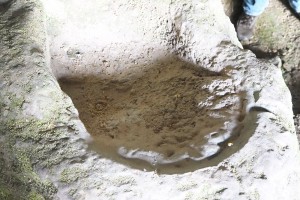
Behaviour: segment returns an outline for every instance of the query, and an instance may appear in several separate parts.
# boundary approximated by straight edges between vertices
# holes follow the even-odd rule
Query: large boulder
[[[294,129],[291,96],[283,80],[280,69],[265,60],[258,60],[254,54],[241,48],[232,25],[224,13],[221,1],[200,0],[128,1],[91,0],[83,3],[73,0],[29,1],[16,0],[0,6],[0,95],[0,199],[283,199],[298,199],[300,164],[299,148]],[[147,135],[140,131],[137,137],[141,139],[131,147],[128,142],[132,137],[124,137],[116,130],[117,138],[94,134],[92,125],[98,126],[97,121],[90,125],[89,120],[83,121],[85,109],[76,98],[82,89],[97,83],[100,88],[99,93],[116,85],[118,95],[128,92],[125,86],[132,85],[138,88],[144,84],[144,80],[151,81],[154,90],[144,88],[134,97],[144,101],[136,106],[120,108],[86,119],[97,119],[104,123],[115,121],[115,127],[106,130],[110,133],[125,125],[134,126],[154,114],[159,119],[147,125]],[[179,140],[167,143],[174,146],[174,157],[167,158],[162,149],[147,146],[162,133],[171,135],[180,130],[174,127],[185,121],[183,128],[189,128],[197,133],[205,127],[204,135],[196,139],[175,135]],[[159,108],[169,108],[169,95],[178,103],[171,115],[160,115]],[[198,156],[192,156],[187,147],[198,149]],[[101,102],[94,108],[102,110],[105,103]],[[162,71],[162,75],[153,76],[153,70]],[[124,120],[121,111],[131,111]],[[177,121],[170,123],[169,119],[178,116]],[[107,99],[113,103],[123,105],[118,101]],[[166,92],[166,98],[159,98],[165,94],[156,91]],[[97,98],[102,98],[101,94],[94,93]],[[190,108],[188,113],[182,108]],[[183,117],[182,112],[187,113],[187,117]],[[151,133],[154,137],[145,137]],[[100,146],[97,150],[91,146]],[[141,110],[144,105],[147,109]]]

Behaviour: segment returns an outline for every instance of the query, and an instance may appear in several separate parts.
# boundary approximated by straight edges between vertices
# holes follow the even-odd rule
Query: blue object
[[[243,3],[243,7],[245,14],[252,16],[257,16],[263,13],[263,12],[268,5],[269,4],[269,0],[244,0]],[[293,9],[295,12],[300,13],[300,0],[289,0],[290,5]]]
[[[294,10],[296,13],[300,13],[300,0],[289,0],[290,5]]]

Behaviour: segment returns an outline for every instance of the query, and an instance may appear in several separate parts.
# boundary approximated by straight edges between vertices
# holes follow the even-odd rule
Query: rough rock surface
[[[249,51],[242,50],[235,36],[234,29],[229,20],[225,15],[220,1],[151,1],[147,0],[122,2],[102,1],[91,1],[85,5],[72,0],[50,1],[24,1],[18,0],[0,7],[0,79],[0,199],[298,199],[300,168],[299,148],[296,137],[292,111],[291,97],[282,77],[280,69],[265,61],[259,60]],[[141,170],[108,157],[103,149],[98,152],[88,148],[87,142],[92,139],[86,130],[70,98],[59,88],[57,78],[65,89],[68,83],[106,85],[115,81],[116,88],[120,86],[135,85],[127,81],[139,75],[144,75],[151,80],[152,74],[146,73],[156,68],[156,64],[170,57],[173,63],[168,61],[161,69],[170,76],[170,63],[175,66],[174,76],[184,77],[190,70],[211,79],[210,83],[192,82],[198,88],[186,88],[205,98],[203,90],[212,95],[211,102],[197,101],[194,105],[195,110],[203,105],[211,113],[219,114],[221,119],[230,120],[221,114],[227,112],[232,115],[235,126],[231,133],[234,137],[219,143],[223,150],[213,157],[195,164],[190,170],[173,167],[176,171],[152,168]],[[183,100],[179,94],[165,93],[176,99]],[[184,86],[176,83],[176,87],[171,89],[176,91]],[[167,78],[165,88],[171,82]],[[102,101],[97,108],[103,109]],[[184,71],[183,75],[178,75],[180,70]],[[206,74],[216,74],[212,78]],[[186,101],[178,101],[181,106]],[[155,108],[156,103],[148,104]],[[137,87],[143,87],[142,81]],[[239,97],[227,100],[231,96]]]
[[[292,96],[293,107],[296,130],[298,134],[298,137],[300,137],[299,121],[300,117],[300,97],[299,99],[300,93],[299,87],[300,79],[300,36],[300,18],[295,15],[288,2],[284,0],[272,0],[263,14],[259,16],[253,38],[249,41],[245,42],[244,47],[253,50],[258,57],[263,59],[278,56],[282,61],[282,68],[283,76],[287,85],[291,92]],[[231,17],[231,22],[236,23],[237,18],[242,10],[242,2],[235,0],[224,0],[226,14]]]

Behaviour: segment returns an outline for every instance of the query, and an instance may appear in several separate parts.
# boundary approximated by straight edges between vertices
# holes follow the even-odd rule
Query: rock
[[[91,1],[79,5],[77,1],[30,1],[16,1],[4,10],[0,10],[1,62],[0,81],[0,146],[0,199],[42,198],[49,199],[253,199],[297,199],[298,195],[300,166],[299,148],[293,123],[291,96],[283,80],[280,69],[266,61],[257,59],[253,53],[243,50],[236,37],[233,26],[225,15],[220,1],[199,1],[195,2],[187,0],[155,2],[146,0],[129,2]],[[158,84],[153,81],[160,80],[163,84],[167,78],[178,77],[177,85],[169,90],[166,83],[166,94],[170,94],[172,101],[184,104],[184,99],[192,95],[194,110],[206,109],[207,113],[202,115],[211,117],[211,127],[215,127],[215,119],[225,119],[221,127],[226,134],[216,140],[209,140],[202,148],[208,157],[196,162],[188,162],[181,165],[149,166],[144,169],[142,159],[135,166],[131,160],[116,156],[111,160],[111,150],[102,144],[100,151],[92,150],[88,144],[92,139],[79,117],[86,115],[74,106],[75,99],[71,100],[60,88],[66,88],[66,83],[72,83],[68,88],[86,90],[85,83],[101,85],[102,89],[108,91],[114,87],[117,92],[112,94],[140,94],[138,88],[131,88],[134,81],[145,84],[140,78],[150,81],[143,95],[148,95],[152,88]],[[116,97],[107,95],[102,99],[98,99],[94,116],[110,108],[112,102],[116,102]],[[142,95],[137,95],[133,103],[128,103],[126,108],[131,120],[140,120],[138,111],[134,104],[139,104]],[[187,86],[186,96],[176,93],[187,82],[194,84],[189,78],[195,76],[202,77],[204,81],[197,81],[195,87]],[[173,118],[172,112],[177,107],[166,103],[165,121]],[[117,127],[118,118],[113,118],[117,112],[112,114],[109,127]],[[142,74],[153,75],[154,68],[159,75],[161,69],[168,70],[152,79]],[[154,158],[150,151],[144,151],[137,156]],[[182,66],[182,73],[173,70],[169,64]],[[203,148],[209,146],[220,147],[221,151],[213,152],[214,148]],[[158,106],[160,98],[161,93],[152,104]],[[146,97],[141,105],[148,105]],[[157,120],[153,125],[160,125],[161,120]],[[107,146],[114,142],[107,139]],[[153,137],[144,143],[150,143]],[[120,153],[127,153],[122,148]],[[193,71],[193,76],[187,71]],[[183,122],[183,117],[177,123]]]
[[[0,5],[4,4],[10,1],[11,0],[0,0]]]

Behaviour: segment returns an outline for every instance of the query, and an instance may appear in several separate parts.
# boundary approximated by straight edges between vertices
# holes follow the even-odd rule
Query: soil
[[[112,79],[90,78],[89,81],[83,80],[66,79],[60,80],[61,87],[72,99],[79,112],[79,116],[94,139],[90,147],[100,152],[108,152],[108,157],[115,158],[120,156],[137,160],[143,160],[154,166],[171,163],[175,164],[188,159],[195,161],[199,161],[212,156],[221,151],[220,144],[231,137],[231,128],[240,111],[240,100],[238,94],[229,91],[231,87],[227,86],[226,91],[221,88],[222,92],[219,97],[210,89],[215,82],[218,87],[222,87],[222,83],[230,81],[229,77],[224,77],[220,73],[208,71],[173,57],[155,64],[148,66],[144,73],[122,79]]]
[[[257,20],[254,36],[251,40],[242,43],[245,49],[249,49],[253,51],[258,58],[270,58],[279,57],[282,62],[282,73],[287,85],[291,91],[293,102],[293,107],[296,130],[299,139],[300,137],[300,64],[300,18],[296,16],[289,6],[287,0],[272,0],[264,13],[259,16]],[[231,0],[224,0],[226,14],[231,17],[231,21],[235,24],[242,9],[241,1]]]

